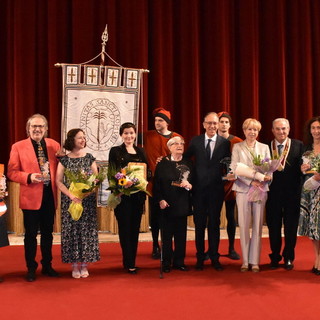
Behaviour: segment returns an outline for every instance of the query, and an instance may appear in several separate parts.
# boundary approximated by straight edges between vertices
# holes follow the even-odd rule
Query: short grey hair
[[[284,118],[277,118],[273,120],[272,124],[272,128],[273,128],[275,123],[280,121],[285,122],[288,128],[290,128],[290,124],[288,119]]]
[[[46,133],[45,131],[44,137],[47,137],[48,126],[48,122],[45,116],[44,116],[40,114],[36,114],[32,115],[32,116],[28,118],[26,125],[26,130],[28,138],[29,136],[29,131],[31,123],[32,120],[36,118],[40,118],[44,121],[45,127]]]
[[[167,145],[167,147],[169,147],[175,143],[178,142],[184,142],[184,139],[183,138],[179,136],[176,136],[168,140]]]

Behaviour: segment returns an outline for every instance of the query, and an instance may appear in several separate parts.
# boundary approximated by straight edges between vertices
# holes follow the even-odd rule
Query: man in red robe
[[[232,181],[227,181],[224,186],[225,195],[224,198],[226,211],[227,225],[227,231],[229,242],[229,250],[228,257],[233,260],[239,260],[240,258],[239,254],[234,250],[234,245],[236,226],[235,218],[234,213],[235,203],[236,203],[234,191],[232,191],[232,187],[233,183]],[[223,111],[218,113],[219,121],[218,131],[218,135],[223,137],[230,141],[231,152],[234,145],[236,143],[243,141],[242,139],[229,133],[229,130],[231,126],[232,120],[230,115],[227,112]]]

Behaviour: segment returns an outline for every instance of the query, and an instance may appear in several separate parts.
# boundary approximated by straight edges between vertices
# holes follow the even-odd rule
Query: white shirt
[[[210,157],[211,159],[212,155],[215,145],[217,137],[217,134],[215,134],[212,138],[209,138],[207,134],[205,132],[205,149],[206,147],[209,139],[212,139],[211,140],[210,146],[211,152]]]

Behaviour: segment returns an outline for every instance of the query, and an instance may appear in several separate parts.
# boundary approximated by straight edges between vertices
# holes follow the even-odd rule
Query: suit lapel
[[[22,153],[21,157],[26,159],[25,163],[30,163],[33,169],[32,171],[38,172],[40,169],[38,162],[37,156],[36,156],[34,148],[32,143],[31,138],[29,138],[25,140],[25,146],[23,150],[23,155]]]

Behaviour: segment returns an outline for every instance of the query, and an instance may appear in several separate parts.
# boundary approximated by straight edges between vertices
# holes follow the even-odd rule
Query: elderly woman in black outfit
[[[118,222],[120,243],[122,250],[124,268],[131,274],[137,274],[136,260],[139,232],[144,203],[147,195],[141,191],[138,192],[130,195],[131,196],[121,195],[121,201],[115,209],[115,215]],[[109,160],[109,168],[115,168],[119,171],[127,166],[129,162],[134,162],[147,163],[146,157],[143,149],[136,146],[134,144],[136,137],[136,128],[134,124],[129,122],[121,124],[120,131],[120,135],[123,141],[123,143],[119,146],[113,147],[110,149]]]
[[[179,135],[170,139],[167,143],[167,145],[171,154],[160,161],[156,168],[155,172],[153,193],[156,201],[162,210],[160,219],[162,231],[163,253],[163,272],[170,272],[171,268],[177,269],[181,271],[188,271],[188,267],[184,263],[186,248],[187,222],[187,216],[191,214],[190,191],[193,188],[189,181],[191,181],[192,163],[190,160],[183,158],[184,146],[184,141]],[[173,251],[172,240],[174,237],[174,249]]]

